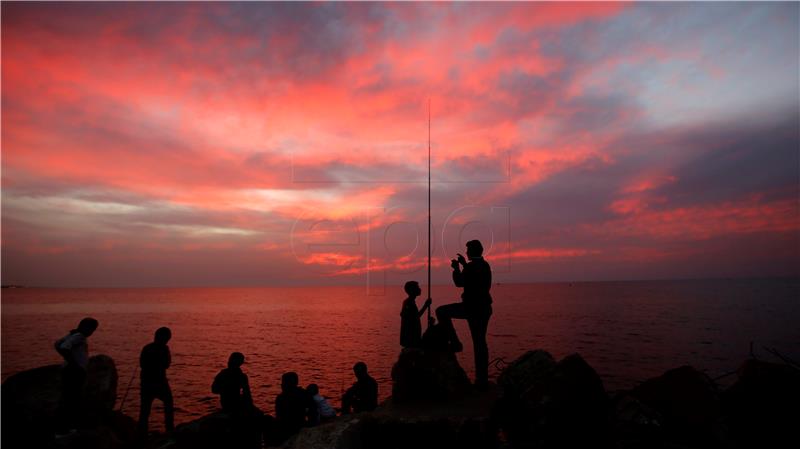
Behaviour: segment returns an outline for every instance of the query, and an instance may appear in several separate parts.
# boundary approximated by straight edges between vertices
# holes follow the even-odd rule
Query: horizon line
[[[268,285],[262,284],[252,285],[187,285],[155,286],[151,285],[139,286],[40,286],[9,283],[1,285],[3,290],[20,289],[157,289],[231,289],[254,288],[302,288],[341,287],[360,287],[357,283],[305,285],[299,284],[276,284]],[[667,278],[623,279],[583,280],[557,280],[493,282],[494,285],[556,284],[626,283],[646,282],[683,281],[724,281],[747,280],[795,280],[800,281],[800,274],[785,276],[778,275],[772,276],[724,276],[688,278],[690,277]],[[433,283],[431,286],[452,287],[451,283]],[[387,283],[386,286],[399,287],[403,285],[402,281],[398,283]],[[366,285],[359,285],[366,289]]]

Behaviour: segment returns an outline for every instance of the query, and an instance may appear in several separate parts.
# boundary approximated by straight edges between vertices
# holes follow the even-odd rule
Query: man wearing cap
[[[437,308],[436,314],[439,321],[449,335],[450,348],[455,352],[459,352],[464,348],[458,337],[452,323],[452,319],[466,319],[468,323],[473,342],[476,378],[475,387],[480,390],[488,389],[488,348],[486,337],[489,320],[492,313],[490,289],[492,280],[491,269],[489,265],[482,257],[483,249],[481,242],[477,240],[467,242],[466,247],[468,263],[462,254],[458,254],[458,258],[451,261],[453,282],[456,286],[463,288],[462,299],[460,303],[448,304]]]

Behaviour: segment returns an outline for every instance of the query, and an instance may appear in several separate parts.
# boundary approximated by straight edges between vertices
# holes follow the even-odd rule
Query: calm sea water
[[[171,326],[173,363],[168,373],[175,397],[177,422],[184,422],[216,409],[219,399],[210,393],[210,384],[232,351],[243,351],[256,405],[272,412],[282,372],[296,370],[303,385],[313,382],[338,406],[341,391],[353,381],[351,367],[357,360],[364,360],[379,383],[382,398],[390,395],[390,371],[399,351],[399,313],[403,296],[401,287],[389,287],[386,296],[367,296],[364,287],[305,287],[301,288],[90,289],[15,289],[2,291],[2,379],[21,370],[60,362],[51,344],[89,314],[100,321],[100,327],[90,340],[90,352],[112,355],[118,366],[121,398],[135,369],[141,347],[152,340],[153,331],[160,326]],[[544,348],[558,358],[577,351],[597,370],[610,390],[632,387],[638,381],[661,374],[664,370],[688,363],[714,376],[733,370],[748,356],[750,341],[754,341],[758,356],[770,358],[761,346],[773,347],[795,359],[800,359],[800,280],[712,280],[498,285],[493,287],[494,313],[489,328],[490,357],[510,361],[529,349]],[[457,299],[457,289],[443,286],[434,288],[434,306]],[[138,383],[135,379],[124,404],[124,411],[134,416],[138,411]],[[459,358],[472,377],[473,370],[471,349],[468,343]],[[459,321],[456,330],[469,342],[468,328]],[[157,407],[153,424],[158,429],[162,416]]]

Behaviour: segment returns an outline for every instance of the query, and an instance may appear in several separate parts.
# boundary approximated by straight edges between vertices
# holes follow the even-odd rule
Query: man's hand
[[[429,306],[432,304],[432,300],[433,299],[429,298],[425,300],[424,307]]]
[[[451,262],[451,266],[454,270],[458,270],[459,268],[459,261],[455,259],[452,259]]]
[[[460,264],[465,266],[467,263],[467,262],[463,255],[459,253],[457,254],[458,258],[457,260]]]

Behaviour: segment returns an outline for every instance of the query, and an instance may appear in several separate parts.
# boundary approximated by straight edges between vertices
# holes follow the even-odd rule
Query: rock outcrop
[[[707,375],[689,366],[683,366],[666,372],[659,377],[647,380],[631,390],[630,394],[640,402],[658,413],[662,418],[662,422],[668,439],[683,443],[696,442],[709,445],[718,440],[722,432],[720,399],[716,386]]]
[[[556,447],[588,445],[602,447],[608,443],[608,396],[598,375],[579,354],[570,355],[558,362],[546,351],[537,350],[528,352],[510,364],[499,377],[498,381],[503,390],[502,396],[494,407],[493,416],[514,447]]]
[[[470,391],[456,398],[438,402],[395,403],[389,399],[374,412],[339,417],[335,421],[312,428],[305,429],[284,444],[282,449],[368,449],[372,448],[391,449],[490,449],[497,446],[497,429],[488,415],[497,397],[498,388],[492,384],[488,392]]]
[[[60,400],[61,370],[60,365],[51,365],[21,372],[10,376],[2,385],[2,447],[7,448],[122,448],[134,438],[135,424],[132,419],[113,410],[116,399],[118,378],[114,360],[105,355],[97,355],[90,358],[87,375],[87,381],[83,395],[81,415],[78,424],[78,432],[63,438],[54,439],[56,409]]]
[[[467,393],[471,387],[469,379],[453,352],[447,351],[438,351],[429,349],[405,348],[401,352],[392,369],[392,399],[397,403],[420,401],[442,401],[456,398]]]
[[[797,440],[797,426],[800,421],[800,370],[787,364],[778,364],[755,360],[748,360],[739,368],[737,381],[722,394],[722,404],[731,437],[741,447],[783,447],[786,441]]]

